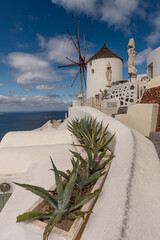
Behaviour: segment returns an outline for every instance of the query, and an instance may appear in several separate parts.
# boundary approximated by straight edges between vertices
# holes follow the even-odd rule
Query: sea
[[[35,129],[40,127],[48,121],[51,120],[65,119],[65,113],[67,113],[67,111],[42,111],[40,112],[0,112],[0,141],[1,141],[3,137],[7,132],[14,131],[26,131]]]

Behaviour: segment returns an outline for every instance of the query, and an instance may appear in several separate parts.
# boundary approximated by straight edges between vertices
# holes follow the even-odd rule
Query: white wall
[[[81,239],[82,240],[90,239],[95,240],[99,239],[104,240],[108,239],[111,240],[159,240],[160,238],[159,224],[160,220],[160,190],[159,186],[160,178],[160,161],[153,145],[147,138],[135,131],[130,129],[116,120],[102,113],[95,109],[87,107],[79,107],[75,108],[70,108],[69,115],[71,118],[78,117],[90,116],[97,119],[97,121],[103,121],[103,127],[109,123],[109,129],[110,133],[116,133],[115,140],[110,147],[114,148],[114,153],[115,157],[112,162],[109,172],[101,193],[90,217]]]
[[[107,240],[105,239],[114,240],[160,240],[159,224],[160,220],[160,190],[159,186],[160,178],[160,162],[154,147],[150,141],[142,135],[130,129],[120,122],[95,109],[88,107],[75,107],[69,109],[69,118],[89,116],[97,119],[99,122],[103,121],[104,128],[109,122],[109,135],[116,133],[115,138],[109,146],[114,152],[115,156],[113,160],[106,180],[101,193],[98,199],[82,236],[80,240]],[[37,229],[33,228],[27,229],[27,223],[16,223],[16,216],[24,212],[39,198],[33,194],[17,186],[15,191],[2,211],[0,215],[0,239],[5,240],[26,240],[30,239],[38,240],[42,240],[42,235]],[[51,166],[49,160],[45,158],[38,163],[32,164],[21,181],[22,183],[26,183],[38,185],[48,189],[55,183],[52,171],[48,171]],[[72,164],[68,160],[71,156],[67,146],[60,151],[56,155],[52,154],[55,163],[58,168],[64,171],[70,168]],[[57,240],[56,236],[51,234],[49,240]]]
[[[71,135],[66,129],[64,130],[59,130],[59,128],[52,128],[54,129],[44,130],[22,131],[12,132],[8,132],[3,138],[0,145],[0,148],[5,147],[25,146],[47,145],[57,144],[68,143],[71,141]]]
[[[120,114],[115,116],[115,118],[123,123],[128,126],[136,130],[145,136],[149,136],[149,133],[155,131],[156,129],[158,114],[159,109],[159,105],[157,104],[134,104],[136,105],[132,105],[128,106],[128,109],[127,114]]]
[[[146,88],[147,89],[158,87],[160,86],[160,74],[159,76],[152,79],[147,83]]]
[[[122,62],[120,59],[116,58],[102,58],[100,59],[96,59],[92,61],[90,61],[87,65],[87,98],[89,98],[93,96],[98,93],[100,89],[104,90],[106,88],[107,80],[106,74],[107,66],[108,61],[110,61],[112,68],[112,82],[116,82],[117,81],[122,80]],[[90,66],[90,62],[92,62],[92,66]],[[94,73],[92,73],[92,69],[94,69]]]
[[[153,63],[153,78],[154,78],[160,75],[160,47],[157,48],[150,53],[147,58],[147,67],[148,65]],[[147,72],[150,79],[151,77],[150,70],[148,66],[147,68]]]

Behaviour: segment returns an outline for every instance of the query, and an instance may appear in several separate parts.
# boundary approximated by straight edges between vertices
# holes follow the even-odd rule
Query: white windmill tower
[[[94,55],[88,60],[87,65],[87,99],[91,97],[93,97],[98,93],[100,89],[104,90],[108,84],[107,79],[107,69],[109,65],[111,69],[110,80],[110,86],[113,82],[117,82],[121,80],[122,80],[122,66],[123,60],[117,55],[108,48],[107,47],[105,43],[104,46]]]

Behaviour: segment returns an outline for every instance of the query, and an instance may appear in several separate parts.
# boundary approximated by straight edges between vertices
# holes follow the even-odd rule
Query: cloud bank
[[[4,62],[14,69],[14,74],[17,83],[22,85],[23,86],[29,84],[43,84],[47,82],[54,82],[59,80],[60,78],[57,74],[53,67],[51,67],[50,63],[42,58],[35,55],[21,52],[15,52],[8,54],[8,55],[4,60]]]
[[[141,2],[141,0],[134,0],[130,1],[126,0],[101,0],[103,1],[95,0],[77,0],[79,1],[71,0],[52,0],[52,3],[61,6],[67,10],[67,11],[71,11],[85,14],[92,17],[93,18],[99,19],[101,21],[106,22],[110,26],[114,25],[117,28],[124,28],[130,24],[131,18],[138,16],[144,18],[146,14],[145,15],[144,7]]]
[[[136,65],[140,65],[146,61],[148,55],[152,50],[152,48],[150,47],[147,48],[137,54],[135,60]]]
[[[7,108],[7,111],[21,111],[25,109],[25,111],[30,111],[35,110],[33,111],[46,110],[44,111],[51,110],[65,110],[71,105],[71,101],[70,100],[66,101],[60,100],[56,100],[54,99],[58,97],[56,96],[32,96],[10,96],[0,95],[0,111],[5,111]]]
[[[152,28],[153,29],[149,35],[146,39],[146,40],[148,44],[149,45],[153,45],[159,43],[160,39],[160,10],[159,10],[155,12],[151,14],[150,13],[148,20],[149,18],[149,23]]]

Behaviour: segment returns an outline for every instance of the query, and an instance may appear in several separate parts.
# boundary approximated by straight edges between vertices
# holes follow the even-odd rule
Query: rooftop
[[[117,58],[121,60],[122,61],[124,60],[121,58],[108,48],[107,47],[105,42],[103,46],[95,55],[94,55],[87,61],[89,62],[96,59],[105,58]]]

